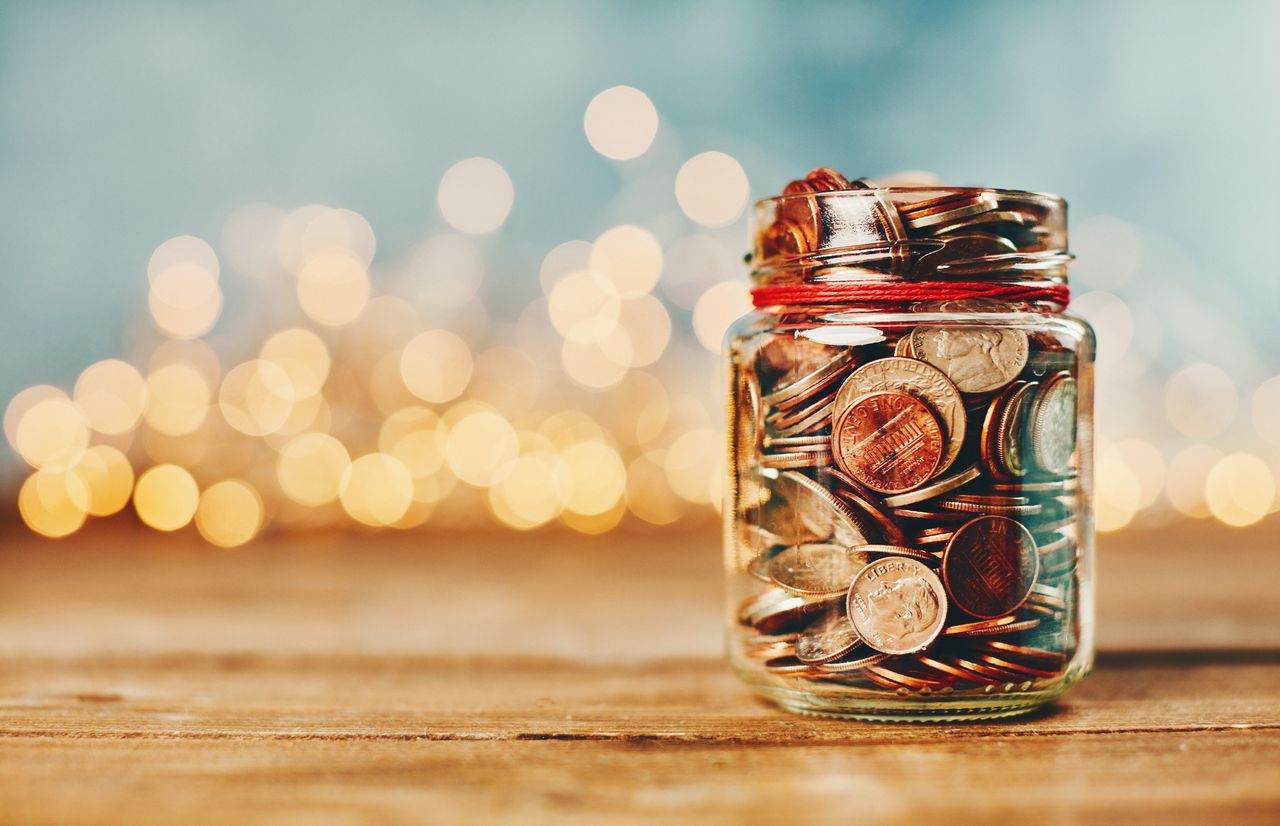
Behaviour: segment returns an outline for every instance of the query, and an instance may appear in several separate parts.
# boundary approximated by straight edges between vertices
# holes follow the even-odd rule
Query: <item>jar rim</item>
[[[975,186],[884,186],[856,189],[787,193],[760,198],[753,202],[753,207],[759,208],[775,202],[790,201],[808,198],[874,197],[875,193],[915,195],[935,194],[939,196],[988,194],[1026,200],[1039,201],[1063,209],[1067,207],[1066,199],[1055,193],[1031,190]]]

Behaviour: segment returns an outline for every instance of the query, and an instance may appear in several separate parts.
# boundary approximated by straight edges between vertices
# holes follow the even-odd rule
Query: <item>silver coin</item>
[[[837,659],[852,650],[860,641],[842,606],[836,605],[820,615],[801,632],[794,645],[794,653],[799,660],[809,663],[823,663]]]
[[[865,562],[864,558],[859,555],[850,555],[844,546],[829,544],[805,544],[787,548],[769,560],[767,570],[774,584],[792,593],[810,596],[832,595],[844,592]]]
[[[860,571],[849,586],[846,607],[847,613],[856,631],[867,645],[883,653],[896,655],[912,653],[923,650],[941,633],[947,615],[947,595],[941,580],[928,566],[916,560],[903,557],[890,557],[869,564]]]
[[[1026,364],[1028,353],[1028,338],[1023,330],[994,327],[964,327],[932,326],[915,328],[911,333],[912,349],[916,358],[924,360],[943,372],[960,391],[966,393],[986,393],[1003,387],[1016,378]]]
[[[1064,475],[1070,471],[1076,444],[1076,415],[1077,393],[1075,380],[1065,373],[1060,373],[1044,383],[1032,406],[1030,424],[1031,453],[1036,465],[1045,471],[1057,475]]]

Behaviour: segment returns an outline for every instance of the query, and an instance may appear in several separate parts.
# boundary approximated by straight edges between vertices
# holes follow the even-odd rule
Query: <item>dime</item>
[[[779,591],[785,595],[782,599],[770,598],[748,615],[748,624],[761,634],[774,635],[800,631],[813,616],[829,606],[832,602],[809,602],[805,598],[787,593],[781,589],[773,589],[765,593]]]
[[[1044,382],[1031,407],[1029,428],[1032,458],[1037,466],[1048,473],[1063,475],[1069,472],[1076,445],[1076,383],[1068,373],[1060,372]]]
[[[822,389],[825,383],[832,382],[839,374],[841,370],[852,358],[852,352],[844,351],[823,362],[813,369],[806,372],[784,375],[770,393],[763,397],[763,403],[774,406],[791,406],[808,398],[810,394],[818,392]]]
[[[1034,540],[1029,531],[1017,521],[1001,516],[981,516],[964,524],[947,544],[942,563],[942,577],[953,603],[967,613],[979,618],[994,618],[1010,613],[1026,600],[1035,582],[1039,568],[1039,558]]]
[[[954,384],[940,370],[918,359],[892,357],[875,360],[855,369],[844,381],[836,395],[833,416],[837,417],[858,398],[872,392],[885,391],[908,394],[926,403],[943,424],[946,432],[947,446],[937,472],[945,471],[959,454],[964,442],[967,418],[962,397]]]
[[[809,478],[795,471],[784,471],[774,483],[775,490],[790,506],[800,524],[817,540],[830,540],[837,544],[848,546],[867,543],[867,536],[876,534],[875,527],[856,514],[829,491]]]
[[[776,673],[784,674],[805,672],[809,670],[808,664],[802,662],[793,655],[785,655],[768,660],[764,663],[765,667]]]
[[[816,436],[804,436],[780,438],[764,438],[764,448],[792,448],[821,447],[829,449],[830,440],[829,436],[818,435]]]
[[[914,559],[892,557],[868,564],[857,575],[849,586],[846,605],[847,614],[860,637],[871,647],[886,654],[906,654],[924,650],[940,633],[945,623],[947,611],[947,598],[942,582],[928,566]]]
[[[899,210],[907,227],[916,230],[952,224],[961,219],[996,210],[999,205],[995,196],[989,193],[958,193],[900,206]]]
[[[911,346],[916,358],[922,359],[942,371],[962,393],[988,392],[1005,386],[1022,371],[1028,357],[1028,338],[1023,330],[993,327],[932,327],[916,327],[911,334]]]
[[[948,476],[940,478],[914,490],[893,496],[885,497],[883,501],[886,507],[898,508],[935,498],[959,488],[980,476],[981,471],[978,465],[974,464]]]
[[[795,643],[795,655],[801,661],[814,664],[832,661],[850,652],[860,641],[842,606],[836,605],[821,614],[803,630]]]
[[[775,584],[792,593],[813,596],[824,596],[837,594],[846,591],[853,578],[865,563],[865,559],[849,554],[844,546],[828,544],[804,544],[785,549],[770,560],[766,569]]]
[[[1026,504],[1000,504],[963,501],[953,498],[940,500],[936,503],[939,507],[960,512],[979,514],[990,514],[1010,516],[1031,516],[1038,515],[1043,507],[1040,503]]]
[[[900,393],[876,392],[857,399],[842,412],[833,427],[833,454],[837,463],[844,472],[873,490],[882,493],[901,493],[919,486],[931,477],[941,461],[944,445],[941,425],[926,404],[909,395]]]

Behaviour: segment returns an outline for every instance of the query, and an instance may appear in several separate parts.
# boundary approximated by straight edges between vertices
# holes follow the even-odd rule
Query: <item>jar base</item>
[[[1061,696],[1084,675],[1082,670],[1071,671],[1052,685],[1032,690],[994,691],[975,690],[945,694],[895,696],[872,690],[841,686],[819,691],[788,686],[780,679],[737,667],[738,674],[752,690],[785,711],[803,715],[869,722],[896,723],[961,723],[1023,716],[1037,711]]]

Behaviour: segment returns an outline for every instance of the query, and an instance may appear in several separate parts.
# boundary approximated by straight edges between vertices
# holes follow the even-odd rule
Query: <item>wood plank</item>
[[[950,737],[891,743],[754,747],[694,744],[672,749],[642,742],[535,742],[256,740],[202,742],[119,739],[79,741],[62,738],[0,739],[0,798],[7,824],[129,824],[281,823],[298,824],[415,823],[813,823],[1028,822],[1111,824],[1274,824],[1279,810],[1275,759],[1280,737],[1276,731],[1116,734],[1027,739],[1010,730],[1001,736],[973,739]]]

